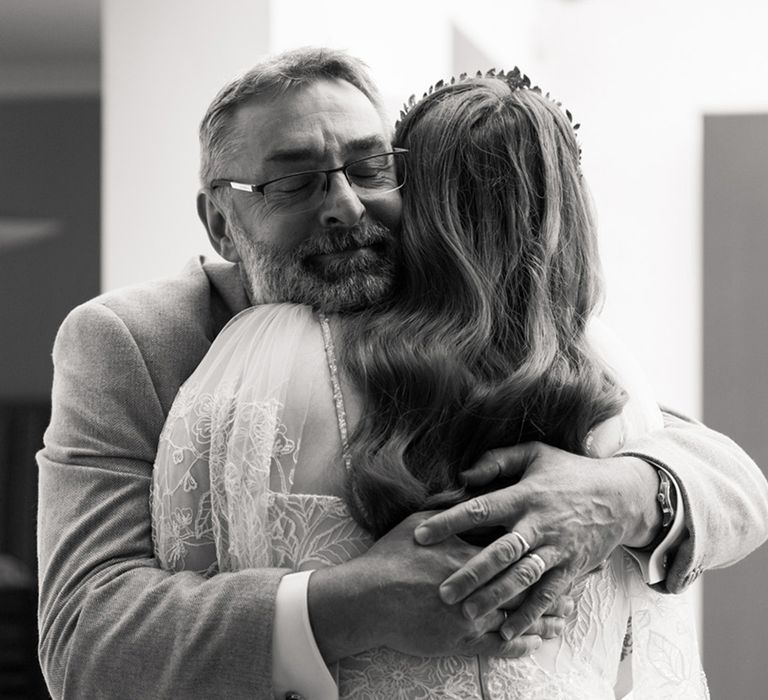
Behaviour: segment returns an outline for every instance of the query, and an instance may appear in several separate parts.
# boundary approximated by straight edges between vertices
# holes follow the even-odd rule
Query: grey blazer
[[[271,698],[271,630],[276,589],[285,569],[263,569],[221,574],[207,580],[188,571],[173,575],[158,568],[151,541],[149,498],[153,462],[160,432],[178,388],[195,368],[224,324],[248,303],[235,266],[193,260],[178,277],[105,294],[73,310],[61,326],[54,348],[53,413],[39,457],[40,662],[54,698],[185,698]],[[633,443],[627,450],[667,467],[682,485],[689,535],[671,561],[666,587],[674,593],[687,587],[702,570],[734,563],[768,537],[768,486],[758,467],[729,439],[692,422],[668,415],[668,428]]]

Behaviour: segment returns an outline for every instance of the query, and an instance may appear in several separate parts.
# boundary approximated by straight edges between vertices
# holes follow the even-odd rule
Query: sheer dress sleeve
[[[195,372],[179,391],[161,435],[155,464],[152,500],[153,534],[157,555],[163,567],[174,571],[191,570],[207,573],[272,566],[266,518],[272,493],[291,493],[297,469],[311,476],[338,463],[341,450],[335,408],[319,320],[309,307],[289,304],[254,306],[235,317],[222,331]]]

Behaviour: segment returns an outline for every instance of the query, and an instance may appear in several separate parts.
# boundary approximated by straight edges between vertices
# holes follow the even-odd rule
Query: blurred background
[[[344,48],[367,61],[386,97],[394,122],[405,99],[456,73],[517,66],[570,109],[580,126],[584,172],[596,200],[608,295],[603,317],[633,350],[662,403],[701,419],[734,438],[762,465],[768,465],[767,275],[768,253],[768,6],[757,0],[475,0],[471,2],[392,0],[376,3],[351,0],[1,0],[0,13],[0,599],[0,675],[8,696],[33,697],[39,691],[30,662],[35,565],[34,527],[36,479],[35,454],[48,419],[51,376],[50,351],[57,326],[71,308],[102,291],[176,273],[192,255],[213,255],[195,212],[199,119],[218,89],[265,54],[309,43]],[[768,623],[768,549],[727,570],[707,573],[700,589],[704,660],[714,698],[760,698],[768,685],[768,665],[762,638]]]

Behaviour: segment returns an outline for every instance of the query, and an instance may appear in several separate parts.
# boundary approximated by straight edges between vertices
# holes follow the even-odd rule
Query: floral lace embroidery
[[[340,499],[330,496],[269,493],[269,521],[272,549],[272,566],[288,568],[296,571],[338,565],[364,553],[373,543],[373,538],[352,519],[346,506]]]
[[[216,552],[216,571],[236,570],[245,566],[270,566],[271,550],[265,517],[271,480],[278,489],[288,491],[292,485],[298,442],[288,436],[285,425],[279,421],[280,403],[274,400],[243,402],[234,398],[239,395],[223,386],[213,393],[200,393],[194,383],[181,388],[160,436],[152,494],[153,534],[156,551],[162,567],[177,571],[190,568],[189,556],[207,550]],[[231,460],[229,454],[235,444],[243,459]],[[192,566],[193,570],[208,571],[213,561],[204,566]]]

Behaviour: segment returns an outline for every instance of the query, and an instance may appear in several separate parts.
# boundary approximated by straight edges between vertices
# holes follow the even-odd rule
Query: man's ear
[[[230,234],[226,219],[219,206],[209,194],[202,190],[197,194],[197,209],[198,215],[207,231],[209,239],[213,247],[222,258],[234,263],[240,262],[240,257]]]

